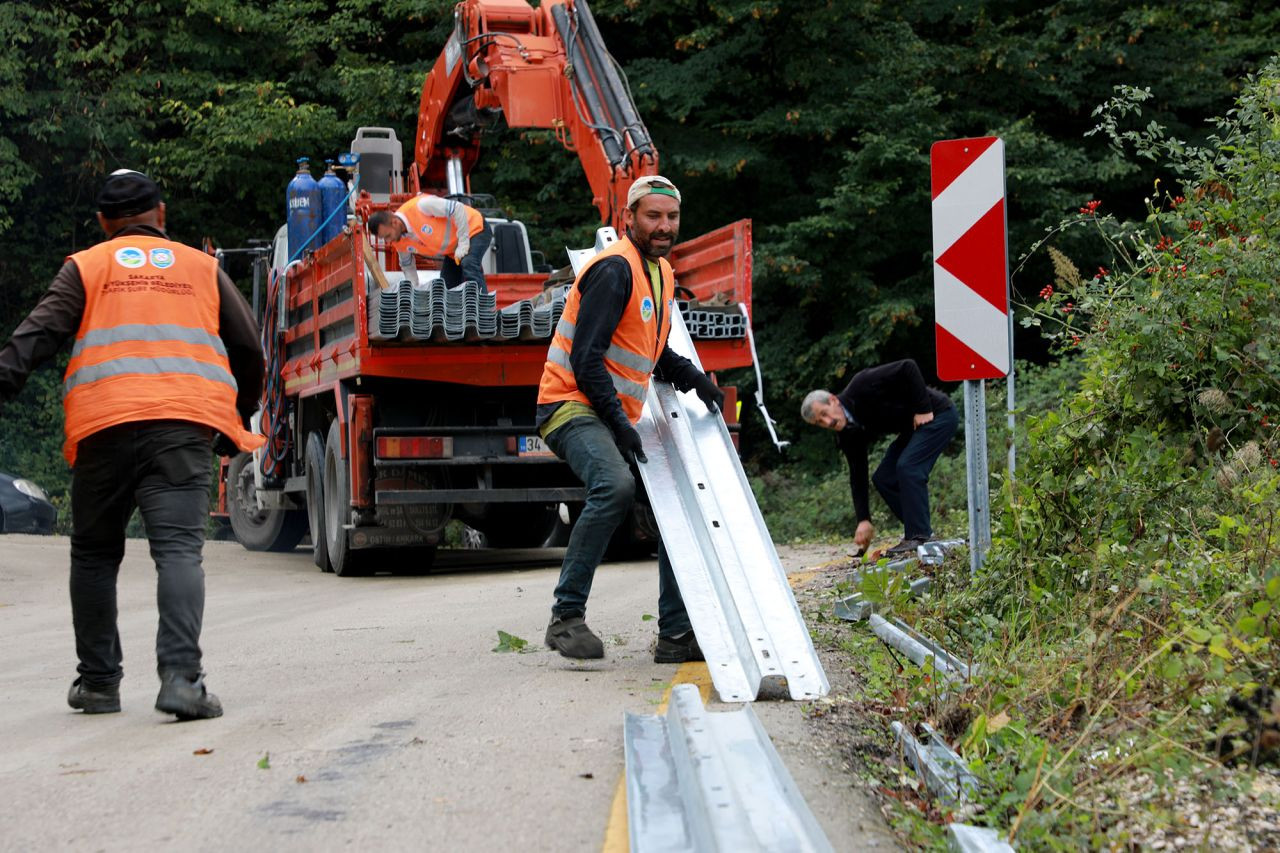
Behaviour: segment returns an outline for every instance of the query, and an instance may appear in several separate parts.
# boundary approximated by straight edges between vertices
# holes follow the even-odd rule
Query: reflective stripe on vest
[[[209,346],[220,356],[226,357],[227,353],[224,345],[220,338],[202,329],[169,324],[152,325],[140,324],[126,324],[107,329],[96,329],[89,332],[74,344],[71,355],[74,358],[88,348],[132,341],[159,342],[173,342]]]
[[[231,372],[218,366],[201,362],[195,359],[178,357],[145,358],[139,357],[119,357],[95,364],[83,366],[68,375],[64,382],[64,396],[76,387],[109,378],[130,374],[182,374],[196,376],[207,380],[225,383],[234,392],[238,391],[238,386]]]
[[[571,401],[591,403],[579,387],[573,370],[571,354],[576,332],[577,313],[581,304],[581,283],[595,264],[612,257],[621,257],[627,262],[631,275],[631,294],[601,361],[610,377],[625,415],[633,423],[638,421],[642,413],[650,379],[658,358],[665,347],[674,303],[674,277],[669,264],[664,259],[660,264],[662,290],[655,302],[651,281],[639,252],[630,239],[623,238],[589,260],[579,273],[566,301],[565,309],[552,338],[539,387],[538,404]]]
[[[655,361],[644,356],[629,351],[615,344],[611,344],[604,352],[604,357],[624,366],[640,372],[651,373],[656,365]],[[562,317],[557,326],[556,332],[572,343],[577,324],[567,321]],[[565,367],[571,371],[566,359]],[[560,352],[565,352],[557,347],[552,347]]]
[[[615,389],[618,393],[632,398],[643,406],[647,393],[647,385],[631,381],[609,370],[609,374]],[[569,353],[557,347],[550,347],[548,354],[548,360],[561,367],[573,375]]]

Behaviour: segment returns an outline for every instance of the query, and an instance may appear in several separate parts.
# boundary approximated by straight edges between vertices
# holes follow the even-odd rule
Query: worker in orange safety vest
[[[70,590],[79,674],[68,693],[68,705],[89,714],[119,712],[122,653],[117,627],[116,579],[125,548],[125,527],[135,508],[140,511],[158,573],[157,600],[160,617],[155,650],[161,684],[155,708],[184,720],[221,716],[220,700],[205,689],[200,642],[204,604],[204,576],[201,556],[208,513],[212,449],[231,454],[261,447],[265,439],[245,429],[262,387],[263,362],[257,327],[244,298],[210,255],[170,240],[164,231],[165,207],[156,184],[143,173],[121,169],[108,177],[98,197],[98,221],[108,240],[70,256],[43,297],[0,352],[0,400],[9,401],[20,391],[29,374],[70,339],[75,339],[64,380],[65,456],[73,468]]]
[[[369,217],[368,228],[378,238],[389,243],[397,251],[401,270],[414,287],[420,284],[415,259],[417,255],[441,259],[441,278],[449,290],[467,282],[476,282],[482,292],[488,290],[481,262],[492,241],[492,230],[480,212],[458,201],[423,193],[408,200],[393,213],[385,210],[376,212]]]
[[[677,188],[659,175],[637,179],[629,190],[624,218],[627,235],[589,260],[576,276],[548,351],[538,395],[537,425],[549,448],[565,461],[586,486],[586,503],[573,528],[563,562],[546,637],[547,644],[568,658],[603,658],[603,642],[585,623],[585,609],[594,573],[616,528],[631,507],[637,488],[630,464],[648,462],[635,424],[640,420],[651,377],[668,382],[681,391],[694,390],[710,411],[718,413],[725,395],[695,364],[666,346],[674,307],[674,274],[667,258],[678,234],[681,197]],[[666,552],[660,545],[657,663],[678,663],[703,659]]]

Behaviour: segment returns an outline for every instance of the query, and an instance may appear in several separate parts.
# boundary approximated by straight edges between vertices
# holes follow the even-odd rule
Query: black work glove
[[[615,441],[623,459],[629,463],[634,462],[647,463],[647,458],[644,453],[642,439],[633,426],[628,425],[615,431]]]
[[[693,381],[692,387],[701,401],[706,405],[709,412],[715,413],[721,411],[725,397],[724,393],[706,374],[699,374]]]
[[[216,455],[234,458],[241,452],[231,439],[219,432],[215,432],[212,444],[213,451]]]

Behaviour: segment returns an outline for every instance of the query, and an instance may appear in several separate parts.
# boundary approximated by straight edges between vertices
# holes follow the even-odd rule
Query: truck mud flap
[[[754,701],[764,678],[784,677],[791,699],[811,699],[827,694],[829,685],[722,416],[710,413],[693,392],[681,393],[667,383],[651,381],[646,405],[638,427],[649,462],[637,465],[653,505],[659,529],[716,690],[723,701]],[[681,316],[675,312],[668,346],[701,366]]]
[[[830,844],[750,706],[731,712],[709,713],[702,704],[697,686],[684,684],[674,686],[666,716],[626,714],[624,720],[624,745],[630,850],[634,853],[650,851],[832,851]]]

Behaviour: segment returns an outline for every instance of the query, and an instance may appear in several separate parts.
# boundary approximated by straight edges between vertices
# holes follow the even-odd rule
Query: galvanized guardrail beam
[[[890,725],[903,756],[924,782],[928,790],[941,802],[947,805],[953,805],[972,798],[978,790],[979,783],[969,770],[963,759],[950,748],[936,730],[927,724],[921,724],[922,736],[918,738],[902,722],[894,721]]]
[[[708,713],[695,685],[684,684],[674,687],[666,716],[625,714],[624,727],[628,821],[631,853],[676,853],[686,851],[737,853],[755,851],[829,851],[833,850],[749,704],[730,712]]]
[[[638,466],[649,495],[654,496],[657,522],[693,626],[719,696],[724,701],[751,701],[757,696],[763,678],[785,677],[791,699],[811,699],[827,694],[829,685],[724,421],[718,413],[710,413],[692,391],[682,394],[669,384],[651,381],[644,413],[638,427],[649,461]],[[674,314],[668,346],[700,367],[698,357],[678,312]]]
[[[964,681],[969,681],[976,668],[954,656],[931,640],[898,619],[887,620],[878,614],[872,614],[868,620],[872,631],[886,643],[902,652],[916,665],[924,667],[927,661],[931,661],[934,670],[945,676]]]
[[[979,827],[958,823],[952,823],[947,826],[948,848],[955,853],[1013,853],[1014,848],[1000,837],[996,830],[985,827]]]

